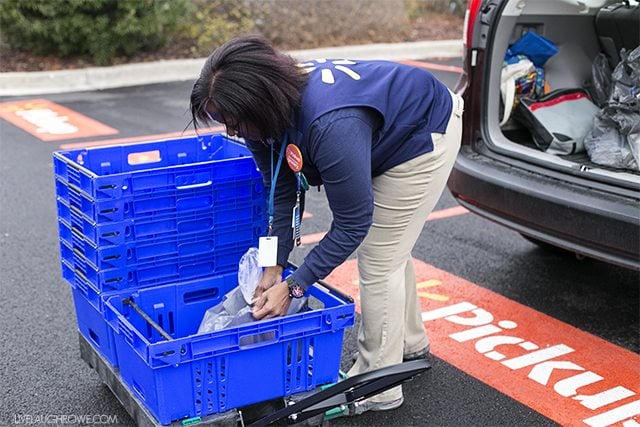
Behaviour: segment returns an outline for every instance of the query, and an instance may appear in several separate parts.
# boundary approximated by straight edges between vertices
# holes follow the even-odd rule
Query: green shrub
[[[359,43],[404,41],[409,33],[408,23],[403,0],[190,0],[190,12],[185,24],[184,37],[193,40],[193,50],[201,55],[208,55],[218,46],[235,36],[250,33],[259,33],[273,42],[276,47],[284,49],[298,49]]]
[[[127,56],[139,51],[155,49],[165,44],[177,25],[178,20],[186,13],[186,0],[0,0],[0,24],[3,41],[9,44],[12,48],[42,55],[56,55],[61,57],[76,56],[90,56],[97,64],[104,65],[111,63],[114,58],[120,55]]]
[[[242,3],[235,0],[191,0],[189,17],[187,25],[186,36],[195,42],[193,49],[199,54],[208,56],[214,49],[233,37],[253,31],[253,21],[247,8]]]

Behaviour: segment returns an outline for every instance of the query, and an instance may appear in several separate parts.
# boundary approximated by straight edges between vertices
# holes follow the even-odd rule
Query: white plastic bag
[[[206,311],[201,322],[198,333],[202,333],[216,331],[224,328],[249,322],[255,320],[251,314],[251,309],[250,305],[256,288],[262,276],[262,269],[258,263],[258,249],[252,246],[242,257],[239,263],[238,276],[238,286],[224,296],[222,302]]]
[[[252,247],[244,254],[239,263],[238,278],[238,286],[226,294],[221,302],[215,306],[208,309],[205,313],[198,330],[198,334],[214,331],[255,321],[253,317],[251,304],[255,290],[262,276],[263,271],[258,262],[258,248]],[[307,298],[293,298],[286,315],[298,313],[306,307]],[[256,337],[257,340],[268,339],[263,337]]]
[[[208,309],[205,313],[198,330],[198,333],[210,332],[222,329],[230,325],[234,319],[234,318],[243,308],[248,307],[239,288],[235,288],[223,297],[223,301],[215,306]]]
[[[250,304],[253,299],[256,288],[262,276],[263,271],[258,262],[258,248],[252,247],[243,255],[239,263],[238,278],[238,285],[245,300],[246,304]]]
[[[500,86],[504,108],[503,117],[500,123],[500,126],[504,125],[509,119],[516,100],[516,81],[518,78],[526,76],[535,70],[534,65],[529,59],[522,59],[515,63],[504,65],[501,72],[501,82]]]

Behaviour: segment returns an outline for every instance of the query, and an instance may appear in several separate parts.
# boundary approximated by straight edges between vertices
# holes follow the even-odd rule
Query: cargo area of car
[[[550,90],[565,88],[586,88],[591,77],[593,60],[603,49],[598,36],[595,23],[596,15],[601,8],[611,2],[606,0],[509,0],[502,11],[494,32],[490,32],[487,43],[485,60],[491,64],[486,86],[487,99],[486,112],[486,131],[489,137],[489,147],[494,152],[567,173],[579,179],[586,179],[624,189],[636,189],[640,183],[640,171],[603,166],[593,163],[586,152],[567,155],[550,154],[542,151],[535,145],[528,129],[513,117],[500,126],[503,107],[500,87],[502,66],[506,49],[526,33],[532,31],[552,41],[560,50],[544,64],[545,79]]]

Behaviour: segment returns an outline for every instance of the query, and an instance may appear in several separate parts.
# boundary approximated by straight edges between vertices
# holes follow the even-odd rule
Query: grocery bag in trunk
[[[599,110],[585,90],[581,89],[559,89],[551,92],[535,100],[528,98],[522,98],[516,109],[515,118],[528,128],[537,147],[549,153],[563,155],[579,153],[584,151],[583,141],[587,133],[591,129],[594,117]]]

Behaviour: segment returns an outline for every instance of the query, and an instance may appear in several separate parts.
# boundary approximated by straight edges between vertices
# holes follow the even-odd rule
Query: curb
[[[35,95],[97,90],[176,81],[195,80],[206,58],[166,60],[161,61],[121,65],[109,67],[92,67],[74,70],[0,73],[0,96],[14,96]],[[444,40],[401,43],[359,45],[288,51],[290,55],[301,61],[318,58],[348,58],[357,59],[408,60],[438,58],[452,58],[461,57],[463,51],[462,40]]]

